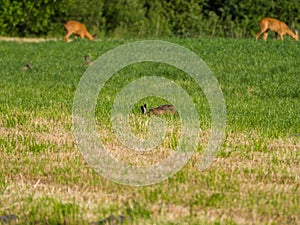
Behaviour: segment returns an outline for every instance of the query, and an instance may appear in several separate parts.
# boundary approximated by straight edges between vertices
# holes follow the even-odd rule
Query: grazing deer
[[[147,111],[147,107],[145,103],[141,108],[142,114],[154,115],[171,114],[177,114],[176,108],[172,105],[169,104],[160,106],[155,108],[150,109],[148,113]]]
[[[66,34],[64,38],[65,41],[69,42],[69,37],[73,34],[74,34],[81,37],[83,39],[85,37],[92,41],[95,37],[95,35],[92,36],[87,30],[84,24],[80,23],[76,21],[72,21],[72,20],[64,24],[65,30],[66,30]]]
[[[265,34],[263,36],[263,40],[267,41],[266,40],[268,36],[268,31],[270,30],[275,32],[276,36],[279,35],[281,40],[283,41],[284,37],[283,36],[287,34],[297,41],[299,40],[298,31],[292,32],[285,23],[273,18],[264,18],[259,21],[260,30],[256,35],[256,39],[257,41],[259,37],[261,34]]]

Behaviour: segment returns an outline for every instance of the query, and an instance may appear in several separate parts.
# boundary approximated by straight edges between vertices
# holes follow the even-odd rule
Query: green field
[[[156,75],[171,79],[182,86],[193,100],[199,115],[201,130],[198,151],[182,170],[164,182],[144,187],[134,187],[121,185],[110,181],[97,174],[84,159],[76,145],[72,129],[72,108],[74,95],[80,79],[88,67],[83,58],[87,54],[93,61],[112,48],[134,40],[107,40],[90,42],[86,40],[76,40],[70,43],[59,41],[52,41],[36,43],[0,42],[0,161],[0,224],[11,215],[16,215],[16,219],[10,221],[11,224],[87,224],[99,221],[112,215],[117,217],[121,215],[125,216],[125,224],[300,224],[300,47],[299,43],[288,38],[283,42],[270,40],[266,42],[249,39],[238,39],[202,38],[200,39],[165,39],[167,41],[181,45],[194,52],[205,61],[219,82],[226,102],[227,116],[227,125],[224,141],[215,159],[207,170],[199,172],[197,167],[208,138],[211,124],[210,109],[205,97],[201,90],[187,74],[169,66],[150,62],[133,65],[125,68],[113,76],[106,84],[98,98],[96,110],[97,128],[104,143],[112,149],[112,153],[117,159],[139,164],[158,162],[161,158],[166,157],[166,152],[176,146],[178,135],[178,117],[165,117],[169,130],[168,139],[152,154],[148,153],[132,154],[121,146],[112,131],[110,120],[111,107],[117,94],[126,85],[140,77]],[[131,121],[132,130],[138,135],[146,135],[147,117],[141,115],[138,103],[132,110]],[[151,97],[141,100],[141,104],[145,102],[152,108],[166,102],[162,99]],[[32,65],[32,69],[26,70],[19,69],[28,62]]]

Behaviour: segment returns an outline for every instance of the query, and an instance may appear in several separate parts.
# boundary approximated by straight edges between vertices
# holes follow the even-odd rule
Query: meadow
[[[110,122],[110,113],[114,98],[127,84],[140,77],[156,75],[171,79],[183,87],[193,100],[199,115],[201,131],[199,139],[198,151],[183,169],[169,179],[157,184],[143,187],[131,187],[112,182],[101,176],[92,169],[81,154],[75,141],[72,129],[72,109],[74,95],[80,79],[88,67],[83,58],[86,54],[93,61],[112,48],[135,40],[116,40],[112,39],[91,41],[77,39],[70,43],[66,43],[60,40],[32,43],[1,41],[0,46],[0,167],[0,223],[19,224],[101,224],[101,220],[112,216],[125,218],[124,224],[300,224],[300,44],[288,38],[283,42],[270,39],[266,42],[249,39],[206,38],[192,39],[180,39],[172,38],[164,40],[183,46],[197,54],[209,67],[219,82],[226,104],[227,123],[224,140],[214,160],[208,169],[200,172],[197,167],[200,158],[208,138],[211,124],[210,109],[203,92],[187,74],[172,67],[155,63],[141,63],[127,67],[115,74],[106,84],[99,95],[95,112],[98,130],[104,143],[112,148],[112,153],[116,158],[133,163],[154,163],[165,157],[168,151],[177,144],[179,119],[172,117],[164,117],[171,131],[166,142],[152,154],[148,153],[134,154],[123,148],[115,137]],[[131,125],[134,132],[138,135],[147,135],[147,117],[141,115],[138,103],[132,110]],[[147,102],[149,107],[154,107],[166,102],[162,99],[150,97],[141,100],[140,104]],[[20,70],[28,62],[33,66],[30,70]]]

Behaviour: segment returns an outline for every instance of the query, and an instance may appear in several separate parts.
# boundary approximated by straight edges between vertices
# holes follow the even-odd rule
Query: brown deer
[[[64,25],[66,32],[66,34],[64,38],[65,41],[69,42],[69,37],[73,34],[74,34],[81,37],[83,39],[85,37],[92,41],[95,37],[95,35],[93,36],[88,32],[84,24],[81,23],[76,21],[71,20],[64,24]]]
[[[177,114],[176,108],[172,105],[169,104],[160,106],[155,108],[150,109],[148,113],[147,111],[147,107],[146,104],[142,105],[141,108],[142,114],[153,115],[171,114]]]
[[[268,32],[269,30],[274,31],[276,36],[279,35],[280,38],[283,42],[284,38],[284,34],[285,36],[286,34],[290,36],[297,41],[299,40],[298,31],[292,32],[285,23],[273,18],[269,18],[265,17],[267,18],[262,18],[259,22],[260,30],[256,35],[256,41],[262,33],[263,35],[263,39],[265,42],[268,36]]]

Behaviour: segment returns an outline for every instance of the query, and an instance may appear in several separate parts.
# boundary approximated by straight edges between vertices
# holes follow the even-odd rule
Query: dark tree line
[[[60,36],[64,34],[64,29],[62,24],[71,19],[77,20],[85,24],[91,32],[103,37],[118,37],[122,38],[131,37],[165,37],[170,36],[191,37],[208,36],[231,37],[253,37],[258,30],[258,22],[260,18],[267,16],[279,19],[287,23],[290,28],[294,30],[300,27],[300,5],[299,0],[281,0],[277,1],[273,0],[265,1],[267,0],[65,0],[61,1],[57,0],[38,0],[34,1],[22,0],[0,0],[0,35],[17,36]]]

